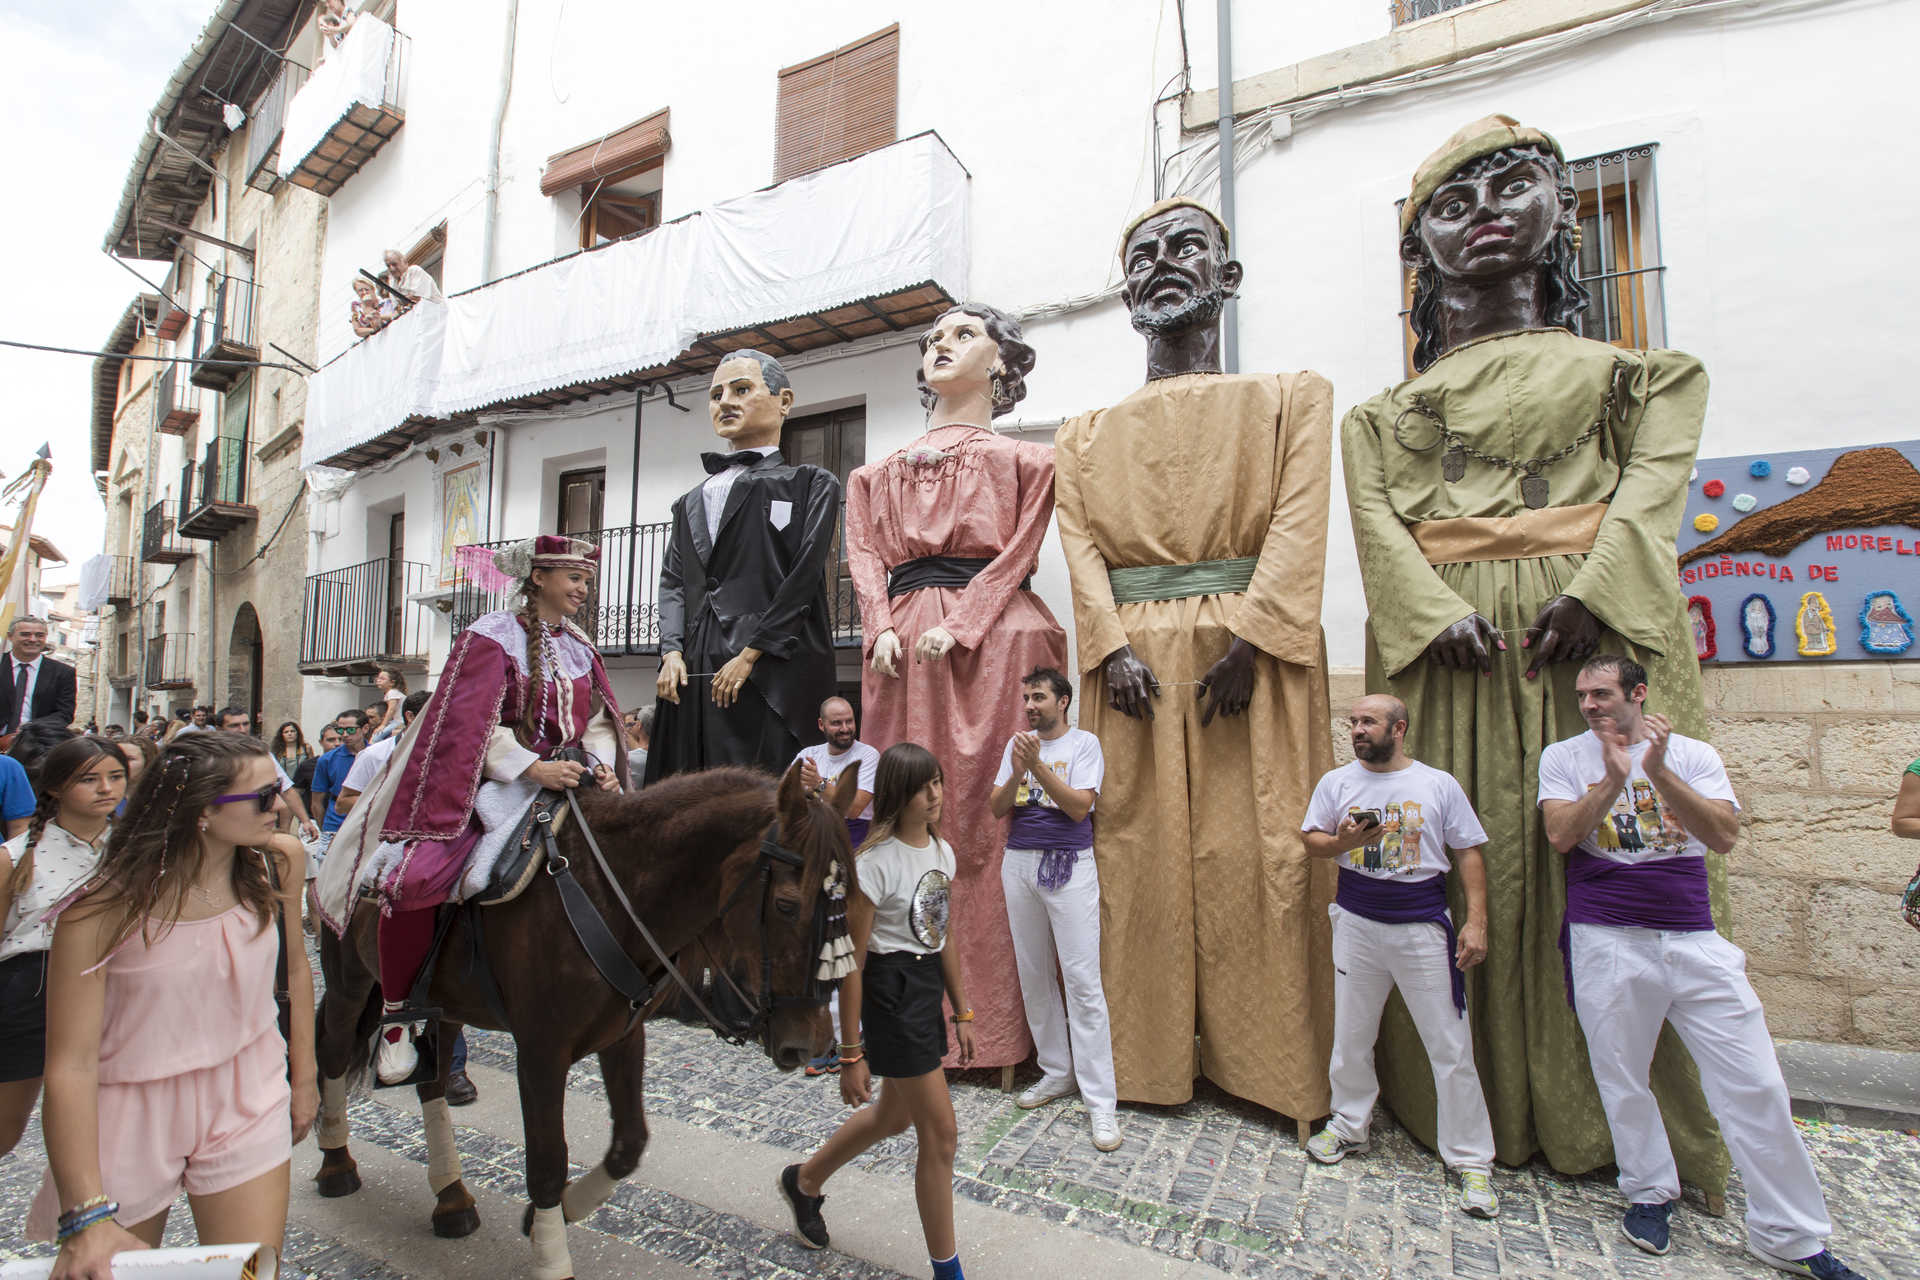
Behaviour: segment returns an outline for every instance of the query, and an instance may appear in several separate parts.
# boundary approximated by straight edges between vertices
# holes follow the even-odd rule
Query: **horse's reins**
[[[772,964],[766,937],[766,912],[775,861],[797,868],[804,866],[804,858],[778,844],[770,832],[762,838],[757,861],[762,894],[760,919],[763,987],[758,999],[749,999],[723,970],[718,970],[741,1002],[754,1010],[746,1023],[724,1022],[702,999],[637,913],[600,847],[578,803],[576,791],[568,789],[565,796],[586,845],[614,897],[659,964],[718,1037],[731,1044],[742,1045],[766,1030],[777,1007],[824,1005],[826,996],[776,997],[772,991]],[[547,872],[555,883],[570,924],[601,976],[630,1004],[630,1025],[658,992],[658,984],[647,979],[616,940],[571,871],[570,860],[560,851],[552,824],[552,810],[543,804],[535,815],[547,852]],[[744,877],[720,909],[719,919],[728,914],[754,877]]]

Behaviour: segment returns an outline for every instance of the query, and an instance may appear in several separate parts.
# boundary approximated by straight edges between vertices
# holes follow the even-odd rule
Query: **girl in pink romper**
[[[58,915],[50,962],[44,1128],[50,1167],[27,1218],[30,1238],[53,1239],[57,1216],[104,1198],[119,1206],[111,1217],[63,1240],[53,1274],[63,1280],[110,1280],[114,1253],[158,1245],[172,1202],[186,1190],[202,1245],[256,1241],[279,1249],[287,1218],[291,1145],[303,1138],[317,1110],[312,983],[299,926],[304,851],[296,840],[276,833],[277,780],[266,746],[253,737],[215,732],[179,738],[142,778],[111,838],[97,878]],[[279,1033],[275,986],[276,959],[285,942],[293,1045]]]

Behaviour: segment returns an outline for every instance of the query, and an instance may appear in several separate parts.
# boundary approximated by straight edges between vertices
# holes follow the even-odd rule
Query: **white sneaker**
[[[1089,1112],[1090,1129],[1093,1144],[1100,1152],[1112,1152],[1122,1145],[1122,1137],[1115,1113],[1106,1111]]]
[[[406,1026],[397,1041],[389,1041],[382,1035],[375,1057],[376,1077],[382,1085],[395,1085],[404,1081],[417,1069],[419,1058],[418,1050],[413,1042],[414,1027]]]
[[[1479,1218],[1490,1219],[1498,1216],[1498,1199],[1492,1188],[1488,1171],[1481,1169],[1464,1169],[1460,1171],[1461,1183],[1460,1206],[1466,1214]]]
[[[1323,1164],[1336,1164],[1349,1154],[1366,1152],[1371,1148],[1368,1140],[1353,1141],[1345,1138],[1332,1129],[1329,1125],[1311,1137],[1305,1147],[1310,1157]]]
[[[1022,1092],[1015,1101],[1021,1109],[1035,1109],[1057,1099],[1071,1096],[1077,1092],[1077,1086],[1071,1081],[1051,1080],[1044,1078]]]

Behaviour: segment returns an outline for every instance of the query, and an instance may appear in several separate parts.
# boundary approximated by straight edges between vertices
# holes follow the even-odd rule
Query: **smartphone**
[[[1363,826],[1380,826],[1382,819],[1381,811],[1375,809],[1359,809],[1351,812],[1349,816]]]

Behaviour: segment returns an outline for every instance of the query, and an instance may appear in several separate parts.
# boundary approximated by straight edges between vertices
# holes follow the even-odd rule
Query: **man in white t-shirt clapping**
[[[1487,943],[1484,829],[1456,778],[1404,754],[1408,709],[1399,698],[1376,694],[1358,699],[1349,711],[1354,761],[1319,778],[1300,828],[1308,856],[1339,859],[1338,895],[1332,908],[1336,1022],[1329,1070],[1333,1115],[1306,1148],[1315,1161],[1330,1164],[1367,1149],[1372,1112],[1379,1090],[1373,1051],[1387,997],[1397,986],[1427,1053],[1435,1083],[1440,1155],[1461,1178],[1460,1207],[1470,1215],[1491,1219],[1499,1208],[1489,1177],[1495,1151],[1490,1119],[1474,1060],[1463,973],[1486,958]],[[1467,918],[1456,935],[1445,890],[1448,869],[1458,870]]]
[[[820,704],[818,726],[826,741],[800,750],[795,759],[801,766],[803,786],[823,798],[831,794],[840,777],[850,768],[858,769],[858,788],[845,819],[852,847],[857,851],[866,838],[873,812],[871,804],[880,752],[857,738],[857,718],[849,701],[837,695],[826,699]],[[808,1076],[835,1075],[839,1070],[839,1051],[834,1046],[842,1041],[837,992],[829,1007],[835,1042],[820,1056],[810,1061],[805,1069]]]
[[[1647,672],[1633,659],[1601,653],[1585,663],[1574,685],[1589,731],[1547,747],[1540,756],[1538,794],[1548,838],[1567,857],[1565,917],[1561,938],[1569,994],[1587,1041],[1589,1060],[1611,1133],[1620,1189],[1629,1202],[1621,1227],[1629,1242],[1651,1254],[1668,1252],[1671,1208],[1681,1195],[1674,1158],[1648,1074],[1661,1024],[1671,1022],[1698,1066],[1702,1087],[1746,1190],[1748,1249],[1756,1258],[1778,1269],[1823,1280],[1857,1280],[1857,1274],[1824,1247],[1832,1229],[1815,1169],[1793,1123],[1789,1096],[1759,1002],[1745,974],[1743,951],[1715,931],[1709,900],[1707,850],[1725,855],[1739,837],[1738,804],[1722,761],[1711,745],[1674,733],[1665,716],[1646,712]]]
[[[1029,730],[1015,735],[1005,748],[990,801],[995,818],[1011,817],[1001,872],[1021,991],[1043,1078],[1018,1096],[1018,1105],[1031,1109],[1078,1090],[1088,1113],[1093,1145],[1104,1152],[1121,1146],[1108,1010],[1101,978],[1099,882],[1092,847],[1092,813],[1104,776],[1104,758],[1098,737],[1066,723],[1073,687],[1060,671],[1043,666],[1022,679],[1021,696]],[[1055,974],[1056,962],[1065,988],[1065,1007]]]

